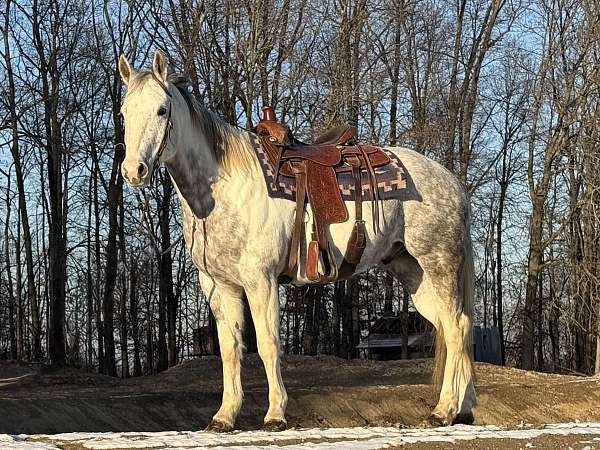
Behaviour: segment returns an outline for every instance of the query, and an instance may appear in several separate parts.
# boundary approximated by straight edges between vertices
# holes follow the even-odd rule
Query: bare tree
[[[25,188],[21,151],[19,145],[20,139],[18,121],[17,100],[11,53],[10,39],[9,35],[12,1],[8,0],[5,2],[4,23],[2,27],[4,46],[3,54],[8,84],[8,90],[6,98],[9,114],[9,119],[12,137],[10,148],[13,159],[18,193],[19,207],[25,254],[27,281],[27,294],[31,317],[30,331],[32,344],[32,355],[35,360],[39,360],[42,356],[41,341],[41,323],[35,283],[34,265],[31,234]]]
[[[567,5],[553,1],[540,4],[540,13],[546,22],[546,31],[542,59],[537,70],[533,99],[533,116],[529,140],[528,183],[532,206],[525,303],[523,313],[521,367],[528,369],[534,368],[535,334],[539,276],[542,263],[543,251],[555,236],[551,235],[544,240],[543,231],[544,209],[553,178],[556,161],[563,155],[567,154],[570,146],[575,144],[575,127],[580,121],[581,109],[589,95],[598,67],[590,61],[598,27],[599,16],[583,11],[584,25],[578,22],[581,3],[574,1],[569,6],[568,20],[563,20]],[[556,115],[550,124],[544,121],[545,108],[549,103]],[[543,144],[540,150],[540,140]]]

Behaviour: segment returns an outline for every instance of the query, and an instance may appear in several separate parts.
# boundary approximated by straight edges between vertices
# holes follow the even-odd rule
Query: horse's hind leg
[[[438,403],[428,420],[429,425],[449,425],[455,423],[472,423],[473,419],[471,410],[475,404],[475,393],[473,383],[473,369],[471,349],[471,280],[470,272],[472,271],[469,248],[464,263],[455,257],[441,258],[438,254],[435,260],[423,259],[419,262],[406,253],[390,263],[390,267],[408,287],[412,294],[412,299],[419,313],[432,323],[437,331],[436,342],[436,359],[434,373],[434,380],[442,385]]]
[[[437,280],[431,283],[438,296],[431,296],[440,304],[437,309],[438,319],[436,342],[436,358],[434,372],[434,378],[438,385],[441,381],[441,389],[438,403],[427,421],[429,425],[450,425],[454,423],[473,423],[472,409],[475,405],[474,374],[473,370],[471,336],[471,316],[470,311],[466,311],[457,299],[457,290],[455,284]],[[415,303],[424,301],[420,298]]]
[[[206,431],[217,432],[228,432],[234,429],[235,421],[241,407],[243,396],[241,380],[241,361],[243,353],[243,340],[242,333],[244,316],[242,298],[243,290],[239,287],[223,283],[201,275],[201,282],[204,292],[210,293],[210,306],[216,320],[223,371],[223,394],[221,407],[214,416]]]

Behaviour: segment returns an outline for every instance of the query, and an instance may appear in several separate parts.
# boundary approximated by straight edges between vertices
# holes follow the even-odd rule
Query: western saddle
[[[284,276],[293,279],[297,271],[300,251],[300,240],[303,235],[304,216],[307,200],[310,205],[313,217],[312,224],[311,240],[308,246],[306,264],[306,277],[314,283],[324,283],[351,276],[360,261],[366,245],[366,229],[362,214],[363,186],[363,174],[366,174],[373,208],[373,230],[376,235],[379,231],[379,196],[375,168],[390,164],[390,157],[379,147],[357,144],[357,129],[353,127],[337,127],[330,130],[310,144],[306,144],[294,138],[290,130],[286,125],[277,122],[274,110],[265,105],[262,118],[255,130],[275,172],[273,184],[276,191],[278,178],[282,176],[295,178],[296,188],[296,212],[288,263]],[[349,218],[348,211],[341,194],[337,176],[344,172],[351,172],[354,184],[353,199],[355,207],[354,226],[348,241],[343,263],[338,271],[327,235],[329,224],[346,222]],[[318,271],[319,259],[322,263],[323,273]]]

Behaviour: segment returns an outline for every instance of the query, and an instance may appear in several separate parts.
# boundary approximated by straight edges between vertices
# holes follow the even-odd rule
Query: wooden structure
[[[401,316],[389,315],[378,318],[369,329],[369,335],[356,347],[367,359],[386,360],[401,359],[405,340],[408,348],[407,354],[409,359],[428,357],[433,356],[435,331],[431,325],[415,311],[408,312],[406,332],[403,336],[403,321]]]
[[[479,326],[475,326],[473,332],[473,337],[474,357],[475,361],[491,363],[491,364],[502,365],[501,349],[500,344],[500,334],[497,327],[484,328]]]
[[[434,353],[435,337],[435,331],[430,323],[424,319],[415,311],[411,311],[408,318],[407,337],[403,335],[402,317],[392,315],[384,316],[377,319],[371,327],[367,338],[361,341],[357,348],[367,359],[386,360],[402,359],[403,342],[406,340],[408,347],[408,359],[432,357]],[[476,325],[473,330],[473,344],[474,360],[498,365],[502,364],[500,345],[500,335],[497,327],[484,328]]]

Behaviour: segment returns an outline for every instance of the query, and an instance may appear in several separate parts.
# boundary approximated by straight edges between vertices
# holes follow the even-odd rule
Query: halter
[[[167,117],[167,121],[161,142],[158,151],[154,157],[152,158],[150,170],[151,176],[150,183],[154,174],[155,169],[163,153],[166,148],[170,135],[170,133],[173,128],[171,117],[172,107],[172,102],[169,102],[169,108]],[[160,86],[168,97],[172,98],[172,94],[168,90],[164,83],[152,72],[151,73],[153,78]]]

